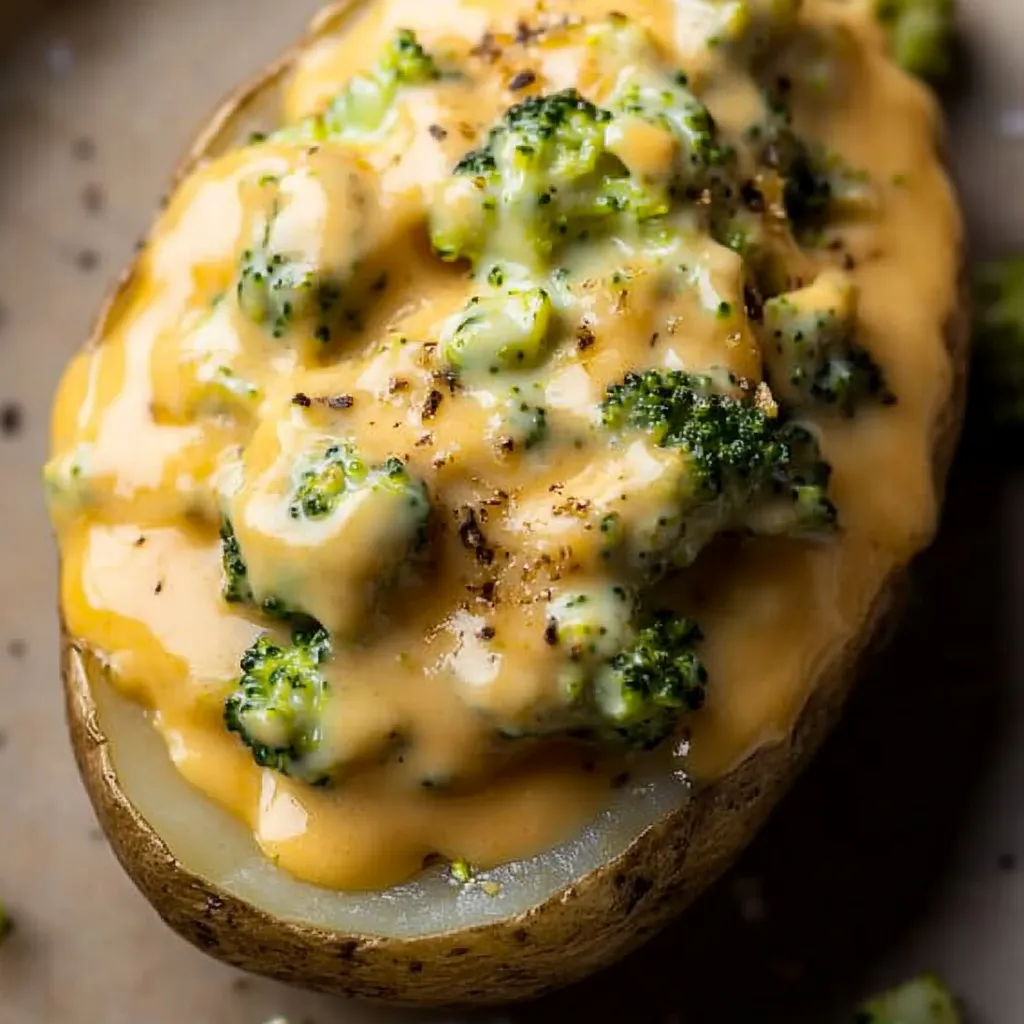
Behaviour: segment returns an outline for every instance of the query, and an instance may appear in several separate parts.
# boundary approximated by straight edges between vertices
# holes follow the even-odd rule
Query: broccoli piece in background
[[[303,143],[318,143],[336,141],[356,141],[379,133],[386,125],[395,100],[402,88],[426,85],[441,78],[441,72],[434,58],[424,50],[413,32],[402,29],[392,38],[372,69],[365,73],[354,76],[324,110],[276,133],[272,138]]]
[[[937,82],[947,75],[951,67],[955,26],[955,0],[874,0],[874,14],[887,33],[890,51],[895,61],[907,72],[932,82]]]
[[[652,749],[673,733],[681,714],[703,707],[707,674],[694,649],[702,636],[696,624],[667,611],[655,612],[640,624],[636,622],[636,597],[619,585],[562,594],[549,604],[547,640],[564,651],[567,661],[560,680],[564,709],[552,719],[552,728],[581,738],[621,744],[642,749]]]
[[[314,631],[295,631],[290,645],[282,646],[268,636],[262,636],[247,650],[241,661],[242,674],[237,688],[225,701],[224,719],[227,729],[237,734],[252,751],[256,763],[313,785],[323,784],[330,780],[334,767],[323,753],[324,715],[330,688],[320,668],[330,655],[331,643],[326,630],[318,629]]]
[[[522,291],[515,290],[488,296],[475,296],[449,323],[442,337],[444,358],[448,365],[458,371],[486,371],[492,374],[507,370],[531,368],[538,364],[545,353],[545,343],[552,321],[552,304],[546,290],[535,288]]]
[[[749,61],[755,61],[764,55],[784,37],[792,32],[797,23],[803,0],[712,0],[719,11],[707,40],[709,47],[727,47],[730,53]]]
[[[791,112],[785,102],[770,95],[766,97],[767,112],[764,121],[749,128],[746,133],[747,140],[754,148],[758,162],[776,172],[783,181],[783,203],[794,234],[802,235],[822,227],[829,217],[833,199],[833,187],[823,160],[814,154],[811,148],[793,129]]]
[[[794,407],[815,403],[831,405],[850,416],[864,400],[879,397],[888,399],[881,370],[868,353],[854,342],[857,313],[857,290],[850,280],[838,272],[825,272],[811,285],[798,291],[778,296],[765,303],[763,312],[762,343],[767,375],[774,393],[782,402]]]
[[[972,384],[975,411],[984,412],[989,420],[999,427],[1019,427],[1024,425],[1024,256],[1014,256],[981,263],[974,269],[975,353],[975,372]]]
[[[940,979],[931,975],[923,975],[872,999],[861,1008],[855,1016],[853,1024],[961,1024],[961,1016],[954,997]]]

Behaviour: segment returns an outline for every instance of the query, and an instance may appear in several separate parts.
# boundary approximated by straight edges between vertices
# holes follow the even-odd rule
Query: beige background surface
[[[414,1019],[321,999],[242,976],[204,958],[170,934],[122,876],[94,824],[64,740],[56,659],[54,563],[37,476],[46,449],[47,405],[63,363],[84,336],[100,298],[146,225],[176,157],[218,97],[297,34],[318,0],[87,0],[49,6],[28,0],[26,32],[0,44],[0,892],[18,919],[18,931],[0,953],[0,1024],[255,1024],[284,1013],[296,1024],[390,1024]],[[926,967],[944,971],[963,995],[973,1024],[1017,1024],[1024,1015],[1024,821],[1024,481],[992,467],[976,445],[961,457],[942,539],[922,564],[909,619],[817,767],[737,871],[680,925],[619,969],[548,1003],[486,1020],[688,1022],[698,1024],[829,1022],[864,989]],[[976,245],[981,251],[1024,242],[1024,7],[1019,0],[964,0],[968,62],[965,95],[954,103],[953,157],[961,176]]]

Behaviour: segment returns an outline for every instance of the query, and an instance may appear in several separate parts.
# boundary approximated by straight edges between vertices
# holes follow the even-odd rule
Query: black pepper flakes
[[[425,400],[422,411],[422,420],[428,420],[434,418],[443,400],[443,393],[436,389],[432,389],[428,394]]]
[[[496,631],[493,626],[488,625],[481,628],[476,635],[478,639],[485,641],[489,641],[494,639],[496,635]]]
[[[541,36],[544,32],[543,27],[532,28],[525,20],[521,19],[516,24],[515,40],[517,44],[524,45]]]
[[[529,87],[535,83],[537,77],[534,71],[527,69],[517,73],[511,80],[508,87],[510,91],[515,92],[520,91]]]
[[[556,620],[549,620],[546,625],[544,633],[544,640],[547,645],[552,646],[557,646],[558,642],[558,628]]]
[[[476,510],[468,506],[462,510],[462,518],[458,528],[460,538],[464,547],[474,552],[478,562],[483,565],[490,565],[494,559],[494,549],[490,547],[478,521]]]
[[[492,32],[486,31],[481,37],[479,41],[470,51],[471,55],[493,62],[502,56],[502,49],[497,46],[495,36]]]
[[[354,397],[349,394],[331,395],[327,400],[327,406],[334,410],[346,410],[352,408],[354,404]]]
[[[164,589],[164,585],[163,581],[159,581],[156,585],[154,589],[154,595],[160,595]]]
[[[582,352],[592,347],[597,339],[594,330],[587,321],[581,322],[576,331],[576,339],[577,349]]]
[[[447,138],[448,134],[447,130],[439,124],[431,124],[428,128],[429,133],[434,140],[438,142],[442,142]]]
[[[309,396],[304,393],[301,392],[294,394],[291,401],[293,405],[304,408],[308,408],[312,405],[312,401]]]

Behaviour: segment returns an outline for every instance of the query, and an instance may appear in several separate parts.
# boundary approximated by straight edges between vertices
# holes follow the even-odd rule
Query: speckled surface
[[[314,997],[239,975],[192,950],[167,931],[117,868],[93,821],[66,746],[58,685],[53,557],[37,477],[46,447],[48,403],[63,363],[85,335],[98,302],[148,222],[175,158],[218,97],[298,32],[318,0],[79,0],[60,5],[28,0],[25,33],[0,42],[0,851],[0,890],[19,926],[0,954],[0,1024],[257,1024],[283,1013],[295,1024],[395,1024],[423,1020]],[[618,969],[546,1003],[485,1021],[634,1021],[638,1024],[818,1024],[835,1019],[863,990],[925,968],[944,971],[965,1000],[971,1024],[1017,1024],[1024,1016],[1024,852],[1024,477],[995,468],[974,448],[960,458],[941,541],[921,565],[907,620],[817,766],[734,874],[678,926]],[[972,0],[963,4],[970,73],[964,97],[954,104],[953,154],[962,182],[977,250],[1024,244],[1024,15],[1019,0]]]

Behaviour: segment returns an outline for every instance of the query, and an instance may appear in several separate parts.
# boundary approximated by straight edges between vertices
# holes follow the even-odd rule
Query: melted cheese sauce
[[[723,47],[706,44],[730,6],[703,0],[548,0],[540,13],[534,0],[390,0],[334,16],[291,74],[282,95],[284,123],[317,113],[400,27],[469,75],[402,93],[386,130],[368,142],[318,148],[273,141],[240,149],[195,170],[164,212],[99,342],[76,357],[61,386],[54,413],[51,503],[62,554],[62,606],[69,633],[106,658],[117,689],[147,706],[176,766],[195,787],[248,824],[268,858],[299,878],[337,889],[383,888],[414,875],[432,854],[489,866],[525,857],[573,835],[599,812],[631,758],[571,745],[495,746],[487,721],[521,721],[550,698],[556,656],[544,640],[544,606],[502,565],[551,540],[552,490],[593,467],[594,447],[558,443],[507,452],[499,443],[509,421],[502,394],[486,382],[454,392],[439,386],[432,354],[448,320],[475,291],[467,271],[436,259],[426,238],[425,209],[433,188],[514,101],[572,85],[597,102],[607,95],[614,66],[593,57],[561,16],[599,21],[615,10],[649,29],[668,65],[680,66],[725,133],[739,134],[758,114],[760,93]],[[955,302],[961,225],[936,149],[938,117],[932,98],[885,59],[879,33],[856,5],[806,0],[788,60],[796,125],[869,180],[872,206],[829,233],[840,242],[793,253],[793,264],[810,278],[850,254],[847,272],[860,291],[857,336],[880,364],[898,404],[865,406],[854,418],[812,415],[834,473],[831,491],[843,525],[833,542],[762,539],[718,547],[662,589],[662,599],[701,622],[709,681],[707,706],[685,722],[686,741],[649,755],[699,781],[721,776],[759,746],[784,737],[830,659],[856,634],[885,578],[929,541],[937,522],[931,463],[935,424],[950,396],[952,373],[942,334]],[[345,701],[337,732],[354,766],[338,786],[321,790],[261,768],[223,722],[224,698],[236,686],[240,656],[259,634],[282,629],[247,606],[223,601],[218,531],[225,486],[240,456],[266,474],[289,450],[291,430],[351,438],[370,464],[398,455],[425,482],[447,519],[428,572],[397,582],[366,620],[351,593],[376,577],[393,537],[373,514],[358,520],[344,558],[319,554],[317,542],[266,555],[313,572],[318,607],[334,609],[333,627],[366,641],[337,644],[328,677]],[[635,367],[727,368],[740,378],[761,379],[761,352],[745,315],[740,257],[700,233],[677,240],[675,256],[692,268],[687,289],[665,296],[648,258],[623,249],[615,267],[628,287],[592,286],[608,269],[581,252],[570,267],[574,301],[596,341],[562,346],[523,386],[543,398],[553,439],[584,436],[605,387]],[[240,255],[260,232],[270,202],[281,205],[277,243],[349,276],[352,293],[367,295],[326,349],[310,332],[283,340],[241,313],[232,299]],[[663,167],[663,135],[638,129],[620,141],[633,166]],[[599,552],[581,535],[574,565],[561,567],[573,585],[602,584]],[[458,509],[484,509],[479,525],[498,557],[494,566],[465,544]],[[629,486],[653,468],[626,452],[618,471]],[[256,514],[248,504],[249,548],[275,509]],[[416,737],[397,757],[387,743],[395,735]],[[528,69],[535,79],[519,94],[508,83]],[[519,27],[556,26],[537,38]]]

